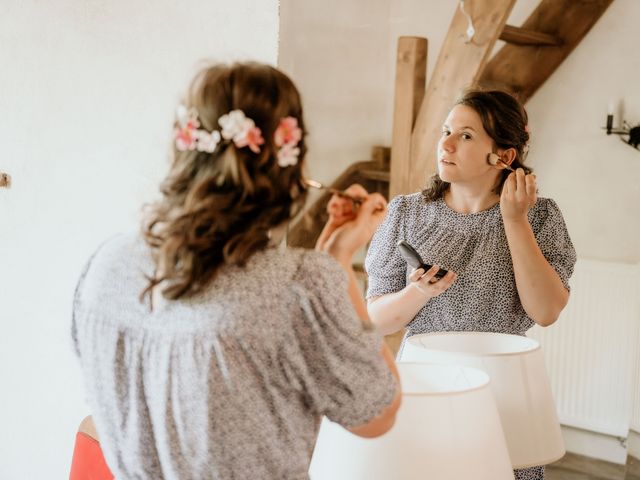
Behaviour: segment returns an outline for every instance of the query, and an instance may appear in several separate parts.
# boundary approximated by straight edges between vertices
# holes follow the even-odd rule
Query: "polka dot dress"
[[[457,272],[458,279],[448,290],[429,301],[406,327],[408,336],[436,331],[482,331],[523,335],[535,323],[525,312],[518,295],[512,263],[499,204],[481,212],[470,214],[461,214],[450,209],[442,199],[426,202],[420,193],[395,197],[390,204],[387,216],[373,237],[364,265],[369,276],[368,298],[396,292],[406,287],[410,270],[397,249],[397,242],[404,239],[415,248],[426,263]],[[550,199],[539,198],[529,212],[528,217],[537,242],[544,256],[557,273],[566,289],[576,261],[576,254],[557,203]],[[544,478],[544,467],[535,467],[516,472],[516,479],[531,480]]]

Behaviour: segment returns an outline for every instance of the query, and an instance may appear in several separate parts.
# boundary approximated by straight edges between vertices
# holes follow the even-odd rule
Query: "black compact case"
[[[398,242],[397,246],[401,255],[407,263],[407,264],[416,269],[421,268],[425,270],[425,272],[431,268],[432,266],[428,264],[424,263],[422,259],[418,253],[410,244],[403,240]],[[448,271],[443,269],[439,269],[439,271],[435,274],[435,278],[439,279],[446,275]]]

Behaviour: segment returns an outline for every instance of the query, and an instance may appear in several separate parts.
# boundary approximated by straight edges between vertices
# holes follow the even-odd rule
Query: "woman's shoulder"
[[[547,223],[551,223],[564,224],[564,218],[561,210],[556,201],[550,198],[543,197],[539,197],[534,206],[530,209],[529,216],[530,222],[535,229]]]
[[[334,257],[325,252],[312,249],[300,248],[288,248],[283,252],[298,265],[297,273],[296,277],[307,277],[311,275],[315,276],[319,275],[336,278],[346,278],[346,272]]]
[[[413,216],[422,214],[426,211],[432,209],[437,205],[438,201],[425,201],[421,192],[416,192],[416,193],[404,195],[397,195],[389,202],[389,209],[390,215]]]
[[[102,242],[94,251],[89,261],[93,269],[100,269],[107,268],[109,271],[121,265],[138,264],[147,253],[146,244],[138,232],[130,231],[113,235]]]
[[[561,215],[560,209],[556,201],[551,198],[545,197],[538,197],[537,201],[531,209],[531,211],[535,217],[543,217],[545,218],[550,215]]]

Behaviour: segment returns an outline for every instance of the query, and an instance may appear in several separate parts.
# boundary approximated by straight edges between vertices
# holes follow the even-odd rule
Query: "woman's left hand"
[[[534,174],[528,174],[527,176],[522,168],[518,168],[516,171],[511,173],[505,181],[501,195],[500,202],[500,207],[502,215],[504,221],[527,219],[527,215],[530,208],[534,206],[537,200],[537,191],[536,178]]]

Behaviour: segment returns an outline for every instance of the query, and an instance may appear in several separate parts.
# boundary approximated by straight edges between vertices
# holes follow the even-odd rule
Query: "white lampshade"
[[[392,429],[381,437],[369,439],[359,437],[324,417],[320,430],[309,471],[312,480],[362,480],[417,479],[458,480],[462,479],[489,480],[513,479],[513,473],[495,402],[488,385],[490,379],[484,372],[464,367],[404,363],[398,365],[402,386],[402,403]]]
[[[496,400],[513,467],[522,468],[553,463],[566,453],[540,345],[537,341],[523,336],[484,332],[440,332],[412,336],[407,339],[400,357],[401,361],[414,362],[425,362],[450,365],[461,365],[478,368],[486,372],[491,378],[490,385]]]

